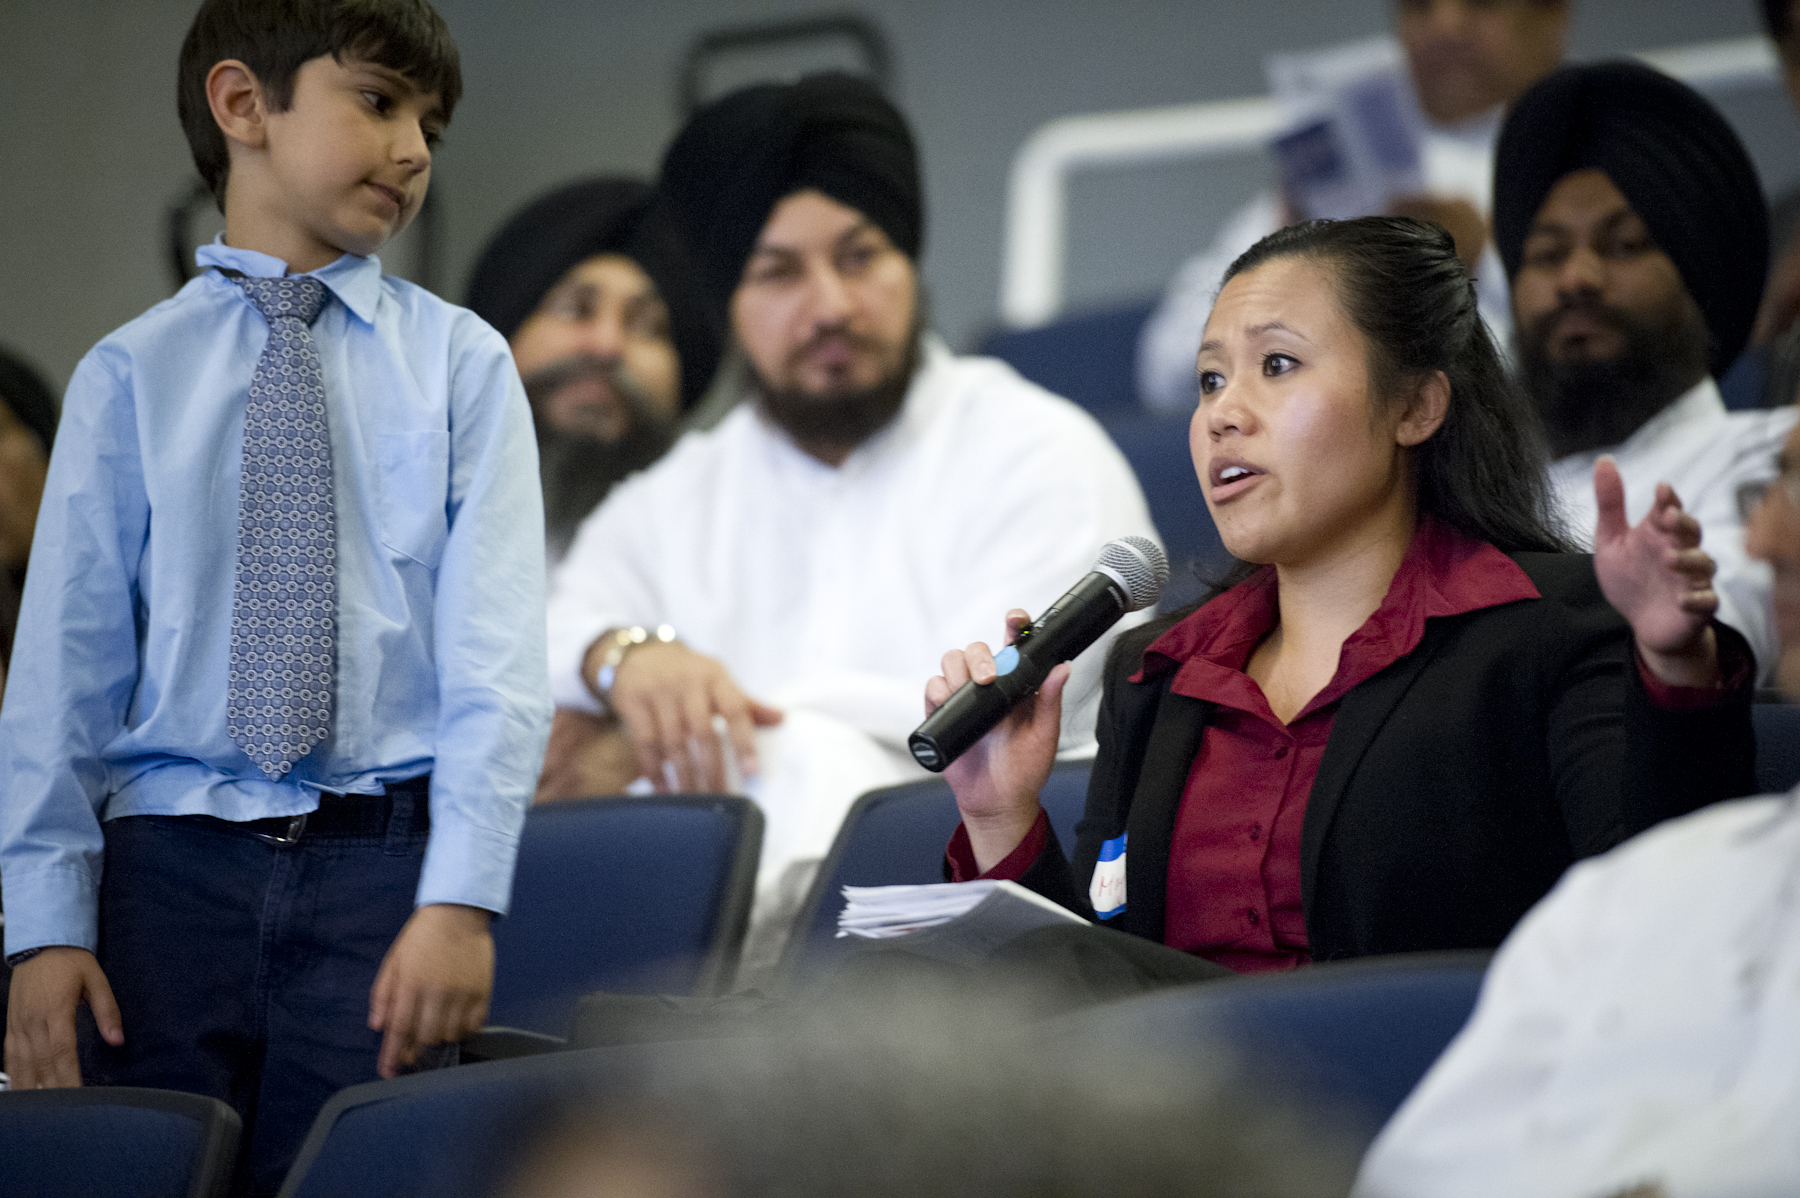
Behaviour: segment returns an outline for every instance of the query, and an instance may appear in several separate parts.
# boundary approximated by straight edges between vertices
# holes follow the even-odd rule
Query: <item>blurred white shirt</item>
[[[1471,1021],[1377,1138],[1363,1163],[1354,1198],[1607,1198],[1640,1188],[1670,1198],[1755,1198],[1800,1193],[1800,812],[1794,794],[1726,802],[1654,828],[1602,857],[1580,863],[1517,927],[1495,957]]]
[[[904,741],[923,717],[923,689],[946,651],[979,640],[998,645],[1008,608],[1040,612],[1090,569],[1106,541],[1128,534],[1156,537],[1141,490],[1127,462],[1091,417],[995,360],[955,356],[930,336],[900,415],[834,469],[806,453],[746,401],[710,431],[689,434],[657,464],[620,484],[584,523],[552,584],[549,611],[550,671],[557,705],[599,710],[578,674],[587,645],[610,627],[671,625],[690,648],[721,660],[747,695],[788,712],[785,723],[758,735],[762,776],[745,783],[767,818],[761,876],[766,885],[790,862],[824,856],[851,801],[868,789],[929,776],[911,760]],[[1063,751],[1091,751],[1106,637],[1079,658],[1064,701]],[[1147,612],[1121,621],[1113,634],[1147,617]]]
[[[1572,537],[1591,550],[1598,515],[1592,480],[1595,463],[1603,454],[1613,456],[1625,483],[1627,515],[1632,524],[1643,519],[1653,504],[1657,482],[1668,482],[1702,528],[1702,546],[1718,564],[1713,586],[1721,603],[1716,617],[1744,634],[1757,658],[1759,679],[1770,678],[1779,654],[1771,598],[1772,576],[1766,564],[1749,558],[1744,547],[1744,530],[1735,495],[1742,483],[1774,479],[1776,457],[1800,410],[1793,407],[1728,413],[1714,381],[1709,376],[1670,404],[1619,445],[1562,457],[1549,468],[1552,487]]]
[[[1226,270],[1238,256],[1285,224],[1280,194],[1272,190],[1258,195],[1228,220],[1207,250],[1187,260],[1177,271],[1140,336],[1137,365],[1138,392],[1143,402],[1156,411],[1188,413],[1197,403],[1196,359],[1204,328]],[[1485,220],[1491,208],[1493,154],[1500,123],[1499,109],[1454,127],[1428,125],[1420,144],[1421,168],[1430,194],[1467,200]],[[1511,330],[1508,286],[1504,270],[1490,237],[1476,268],[1476,286],[1479,309],[1504,353]]]

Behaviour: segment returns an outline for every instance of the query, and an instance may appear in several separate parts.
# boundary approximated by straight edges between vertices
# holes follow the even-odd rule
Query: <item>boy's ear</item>
[[[1396,431],[1396,441],[1403,447],[1417,446],[1427,440],[1438,431],[1445,419],[1450,399],[1450,384],[1445,371],[1432,371],[1421,380]]]
[[[207,74],[205,85],[209,105],[214,119],[229,142],[248,148],[261,148],[266,139],[267,106],[260,82],[248,66],[239,60],[229,59],[216,63]]]

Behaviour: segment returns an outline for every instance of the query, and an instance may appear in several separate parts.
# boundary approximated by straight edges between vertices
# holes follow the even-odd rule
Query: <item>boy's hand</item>
[[[94,956],[85,949],[67,946],[49,947],[12,970],[3,1057],[13,1090],[77,1087],[81,1085],[74,1021],[76,1006],[83,1001],[88,1005],[106,1042],[118,1048],[124,1041],[120,1013],[106,977]]]
[[[421,1046],[458,1040],[484,1026],[493,981],[494,949],[489,927],[491,915],[487,910],[454,904],[431,904],[416,909],[386,954],[371,991],[370,1029],[385,1032],[377,1068],[383,1078],[392,1078],[416,1060]]]

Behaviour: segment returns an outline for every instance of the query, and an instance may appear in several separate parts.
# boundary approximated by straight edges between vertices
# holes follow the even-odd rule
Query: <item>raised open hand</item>
[[[1673,685],[1706,686],[1718,683],[1717,644],[1710,622],[1719,600],[1711,585],[1715,562],[1700,548],[1701,530],[1697,521],[1682,509],[1679,497],[1667,483],[1659,483],[1652,510],[1635,527],[1627,522],[1623,481],[1612,459],[1602,457],[1595,466],[1594,481],[1598,515],[1594,544],[1595,573],[1608,600],[1632,626],[1640,656],[1661,679]]]

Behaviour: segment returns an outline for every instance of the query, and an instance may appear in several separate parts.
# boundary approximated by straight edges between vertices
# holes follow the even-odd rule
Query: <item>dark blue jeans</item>
[[[384,807],[363,835],[305,835],[292,846],[270,845],[239,826],[207,817],[126,816],[105,823],[105,858],[100,900],[99,958],[120,1007],[126,1043],[117,1050],[103,1043],[84,1019],[83,1078],[92,1084],[151,1086],[213,1095],[235,1107],[245,1123],[234,1192],[273,1195],[323,1103],[344,1086],[375,1080],[381,1035],[367,1028],[371,988],[384,955],[413,910],[427,832],[424,795],[398,791],[366,801]]]

